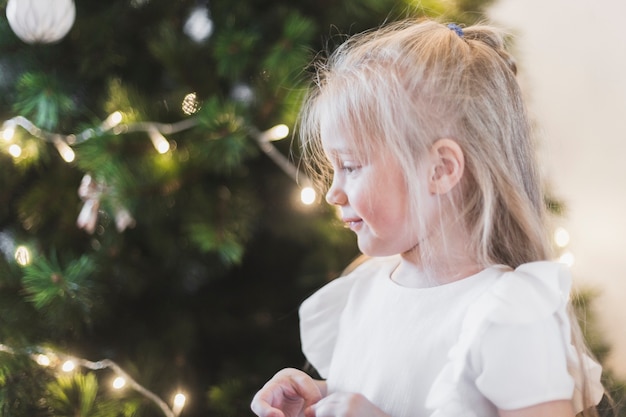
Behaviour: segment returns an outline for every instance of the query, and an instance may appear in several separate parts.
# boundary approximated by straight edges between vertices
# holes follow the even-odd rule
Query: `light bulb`
[[[115,378],[112,384],[113,388],[118,390],[123,388],[126,384],[126,380],[123,377],[119,376]]]
[[[288,136],[289,132],[289,127],[284,124],[280,124],[273,127],[262,133],[262,138],[269,141],[273,141],[280,140]]]
[[[565,252],[560,256],[559,261],[559,262],[564,264],[571,268],[574,263],[575,259],[575,258],[572,252]]]
[[[304,187],[301,191],[301,199],[302,203],[306,205],[310,205],[314,203],[316,199],[316,194],[315,190],[311,187]]]
[[[108,116],[102,124],[102,127],[105,131],[110,129],[116,126],[121,122],[123,118],[123,114],[119,111],[115,111]]]
[[[24,246],[19,246],[16,248],[15,255],[15,259],[18,264],[22,266],[26,266],[30,264],[31,262],[31,256],[30,252],[28,248]]]
[[[36,358],[36,362],[41,366],[45,366],[46,367],[50,365],[51,363],[51,361],[49,357],[43,354],[39,354]]]
[[[555,243],[557,246],[562,248],[567,246],[568,245],[570,241],[570,237],[568,231],[562,227],[560,227],[555,230],[554,235],[554,239]]]
[[[13,157],[15,158],[19,158],[20,157],[22,153],[22,149],[19,145],[15,144],[11,144],[8,149],[8,153]]]
[[[199,104],[198,102],[196,93],[193,92],[186,95],[183,100],[181,104],[181,108],[183,112],[187,115],[191,115],[197,112],[199,108]]]
[[[148,131],[148,133],[155,149],[161,154],[167,153],[170,148],[170,145],[166,138],[157,130],[153,128]]]
[[[15,128],[13,124],[12,123],[3,129],[2,134],[3,139],[8,142],[9,141],[11,141],[14,136],[15,132]]]
[[[69,163],[75,160],[75,154],[71,147],[61,139],[57,137],[52,140],[59,153],[64,160]]]
[[[62,365],[61,369],[65,372],[72,372],[75,368],[76,367],[75,363],[71,360],[66,360]]]
[[[186,397],[184,394],[179,392],[174,397],[173,405],[172,410],[173,411],[175,415],[179,415],[183,408],[184,408],[186,401]]]

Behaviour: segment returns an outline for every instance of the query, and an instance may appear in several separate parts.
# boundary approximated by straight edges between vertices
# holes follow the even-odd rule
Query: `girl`
[[[333,177],[325,199],[340,209],[342,220],[357,235],[359,249],[370,258],[345,276],[331,282],[305,301],[300,309],[302,347],[306,357],[325,380],[315,380],[300,370],[285,369],[277,373],[255,396],[250,407],[260,417],[428,417],[570,417],[584,410],[590,416],[603,394],[599,366],[587,356],[575,319],[569,317],[570,276],[560,265],[547,261],[550,249],[544,234],[544,207],[526,114],[515,75],[516,67],[504,48],[501,34],[487,26],[462,27],[429,21],[404,21],[352,38],[341,46],[318,71],[318,76],[302,110],[300,132],[305,157],[317,171]]]

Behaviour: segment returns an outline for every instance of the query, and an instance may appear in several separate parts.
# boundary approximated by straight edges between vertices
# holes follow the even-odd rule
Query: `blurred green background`
[[[298,197],[307,179],[300,174],[298,182],[264,151],[277,152],[292,170],[298,168],[298,149],[289,139],[265,144],[259,134],[281,123],[292,129],[303,92],[311,78],[310,64],[320,51],[331,50],[349,35],[401,18],[426,15],[466,24],[481,20],[488,1],[330,0],[206,0],[77,0],[75,20],[69,33],[58,42],[26,43],[17,37],[5,17],[6,1],[0,2],[0,117],[5,120],[0,141],[0,317],[0,416],[160,416],[159,398],[168,412],[178,413],[171,400],[177,392],[185,394],[184,416],[250,416],[249,403],[254,393],[278,368],[304,365],[297,329],[297,306],[310,293],[337,275],[358,254],[352,234],[340,227],[332,210],[320,199],[307,206]],[[156,394],[156,400],[127,384],[122,390],[110,385],[120,373],[102,363],[84,363],[71,372],[58,371],[65,359],[111,360],[142,387]],[[103,130],[102,122],[114,113],[121,117],[118,127]],[[29,130],[10,122],[20,115],[36,125]],[[63,16],[68,2],[55,0],[49,3]],[[52,363],[44,367],[32,360],[45,353]],[[86,220],[89,226],[76,226],[83,207]],[[164,153],[157,152],[153,140],[168,145]],[[594,344],[601,356],[608,349],[601,341]],[[69,146],[73,159],[60,153]]]

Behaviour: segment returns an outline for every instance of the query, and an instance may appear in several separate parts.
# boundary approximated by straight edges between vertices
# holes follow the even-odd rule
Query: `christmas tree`
[[[310,184],[298,168],[298,149],[284,138],[293,126],[302,94],[310,78],[308,68],[317,51],[340,44],[349,35],[397,18],[427,14],[462,23],[479,20],[486,1],[426,1],[372,0],[267,0],[145,0],[17,1],[0,2],[8,18],[0,18],[0,116],[3,121],[0,143],[0,414],[4,416],[224,416],[251,416],[248,405],[253,393],[277,368],[303,365],[297,333],[297,308],[303,297],[336,275],[357,253],[351,234],[337,227],[334,213],[315,196],[307,206],[300,199],[300,192]]]

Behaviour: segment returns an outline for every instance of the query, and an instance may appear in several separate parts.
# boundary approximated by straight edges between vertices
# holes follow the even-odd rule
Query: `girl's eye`
[[[354,165],[349,165],[345,164],[341,166],[341,169],[347,173],[352,173],[356,171],[359,167]]]

